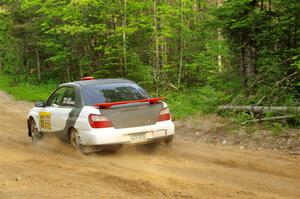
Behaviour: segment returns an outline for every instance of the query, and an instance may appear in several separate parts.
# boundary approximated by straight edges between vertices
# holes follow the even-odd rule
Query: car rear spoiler
[[[149,102],[150,104],[154,104],[160,102],[161,100],[165,100],[165,98],[164,98],[158,97],[160,98],[152,98],[136,100],[122,101],[118,102],[114,102],[104,103],[96,104],[93,106],[97,106],[104,109],[108,109],[112,107],[113,106],[127,104],[136,103]]]

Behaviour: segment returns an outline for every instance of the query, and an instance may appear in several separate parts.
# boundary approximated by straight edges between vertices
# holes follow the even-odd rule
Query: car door
[[[54,91],[48,99],[46,103],[46,106],[40,110],[39,115],[39,122],[40,130],[43,132],[52,132],[56,130],[53,125],[55,122],[54,116],[53,114],[55,107],[58,107],[60,102],[61,101],[62,101],[63,96],[66,89],[67,88],[58,88],[58,89]]]
[[[74,107],[75,105],[76,92],[74,87],[69,86],[67,87],[62,87],[62,89],[63,95],[60,97],[58,97],[56,102],[53,106],[52,119],[52,128],[54,132],[60,132],[64,130],[65,130],[66,124],[70,115],[70,113]]]

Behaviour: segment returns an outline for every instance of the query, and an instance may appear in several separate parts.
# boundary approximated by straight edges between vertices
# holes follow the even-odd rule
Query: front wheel
[[[42,139],[43,135],[41,132],[40,133],[35,122],[32,118],[30,121],[31,138],[33,143],[35,143]]]

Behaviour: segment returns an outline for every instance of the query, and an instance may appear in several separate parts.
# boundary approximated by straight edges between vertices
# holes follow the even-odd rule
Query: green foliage
[[[33,93],[34,89],[48,89],[45,85],[50,82],[64,82],[76,80],[83,76],[93,75],[99,78],[127,78],[135,81],[156,94],[167,94],[176,119],[199,111],[207,113],[215,111],[218,105],[232,101],[233,104],[287,105],[299,105],[300,79],[300,5],[298,0],[239,0],[224,0],[222,6],[213,1],[174,0],[170,1],[160,0],[124,0],[120,1],[108,0],[25,0],[19,1],[3,0],[0,5],[0,72],[9,75],[9,79],[1,80],[1,87],[21,99],[27,99],[27,93],[33,96],[30,100],[40,96]],[[247,120],[247,115],[238,115],[237,121]],[[49,90],[55,84],[50,83]]]
[[[277,136],[283,133],[284,132],[284,128],[282,124],[283,123],[274,123],[270,125],[270,128],[273,136]]]
[[[225,92],[215,90],[215,89],[209,86],[205,86],[200,88],[191,88],[178,92],[170,92],[165,94],[165,96],[169,105],[174,118],[177,119],[188,116],[192,116],[194,114],[198,112],[207,113],[211,113],[217,111],[217,106],[229,101],[231,96],[224,93]]]
[[[11,77],[9,76],[4,75],[0,73],[0,90],[2,90],[10,94],[16,98],[18,100],[34,101],[39,100],[46,100],[51,93],[56,87],[56,84],[52,82],[44,83],[46,84],[33,85],[29,83],[24,83],[24,82],[16,84],[14,84],[16,83],[11,81]]]
[[[217,58],[219,54],[223,53],[223,67],[227,67],[228,51],[224,42],[217,38],[216,28],[211,21],[215,20],[210,13],[205,10],[214,6],[205,1],[200,4],[192,0],[183,1],[179,0],[169,1],[142,1],[138,0],[126,1],[112,1],[86,0],[82,1],[24,0],[19,2],[19,8],[14,1],[7,1],[3,4],[8,13],[11,22],[10,26],[13,31],[8,34],[15,39],[18,51],[17,56],[18,64],[5,64],[3,69],[12,74],[17,73],[31,81],[46,81],[53,79],[64,82],[78,79],[82,76],[93,75],[103,78],[116,77],[126,77],[136,81],[157,92],[164,89],[161,85],[173,85],[187,87],[191,85],[202,85],[215,80],[215,74],[219,72],[217,64]],[[156,20],[156,27],[153,20]]]
[[[244,88],[244,97],[240,102],[246,104],[259,102],[262,98],[261,105],[299,105],[298,83],[300,79],[298,64],[299,59],[298,55],[300,51],[300,42],[299,38],[300,34],[299,28],[300,18],[300,5],[298,1],[294,0],[282,1],[284,0],[265,1],[243,0],[241,1],[229,0],[224,2],[223,6],[214,12],[217,17],[220,26],[233,53],[232,60],[236,60],[237,65],[236,70],[240,70]]]
[[[10,17],[9,19],[4,11],[2,14],[1,9],[0,10],[0,70],[2,69],[3,71],[8,72],[16,71],[17,65],[19,64],[19,60],[17,59],[17,55],[16,48],[17,46],[15,41],[13,37],[12,37],[8,34],[11,23]]]
[[[231,113],[233,117],[234,121],[235,122],[239,124],[244,124],[246,122],[255,119],[248,113],[243,112],[239,113]]]

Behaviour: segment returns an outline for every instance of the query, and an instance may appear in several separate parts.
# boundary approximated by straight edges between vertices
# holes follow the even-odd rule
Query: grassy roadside
[[[194,115],[197,113],[214,113],[217,109],[218,105],[226,102],[230,97],[223,92],[217,90],[210,86],[204,86],[202,87],[185,89],[185,90],[169,92],[162,95],[167,98],[167,101],[172,113],[174,119],[179,119]]]
[[[12,82],[9,77],[0,73],[0,90],[4,91],[13,96],[18,100],[32,101],[41,100],[45,100],[55,88],[57,86],[54,84],[43,84],[35,85],[28,83],[26,83],[22,82],[15,85],[12,84]]]
[[[223,92],[217,91],[213,88],[209,86],[204,86],[204,87],[185,89],[186,90],[167,92],[163,93],[160,95],[167,98],[167,102],[171,110],[174,119],[180,119],[189,116],[193,115],[199,112],[204,113],[211,113],[215,111],[217,106],[227,100],[228,97]],[[46,100],[50,93],[54,90],[56,86],[54,83],[42,84],[35,85],[25,82],[19,82],[15,85],[12,84],[11,78],[6,75],[0,74],[0,90],[2,90],[13,96],[18,100],[32,101],[41,100]]]
[[[201,115],[205,114],[205,117],[210,117],[216,110],[217,106],[226,102],[231,97],[222,92],[218,91],[208,85],[203,87],[186,89],[185,90],[161,93],[160,97],[162,96],[167,98],[167,102],[171,110],[172,116],[175,120],[183,119],[187,118],[191,119],[191,116],[196,115],[194,119],[200,121],[204,119],[199,117],[199,113]],[[0,73],[0,90],[4,91],[16,98],[14,99],[28,101],[45,100],[56,87],[57,85],[53,83],[43,84],[34,85],[29,83],[23,82],[18,83],[14,86],[10,77],[7,76]],[[226,115],[229,116],[234,125],[236,124],[235,128],[241,127],[250,132],[254,132],[253,127],[251,126],[262,128],[262,125],[241,125],[241,123],[247,120],[253,119],[250,115],[246,113],[236,114],[234,116],[229,113]],[[263,125],[263,129],[270,130],[272,135],[279,135],[285,133],[289,130],[288,126],[280,123],[266,123]],[[296,126],[299,128],[299,125]]]

